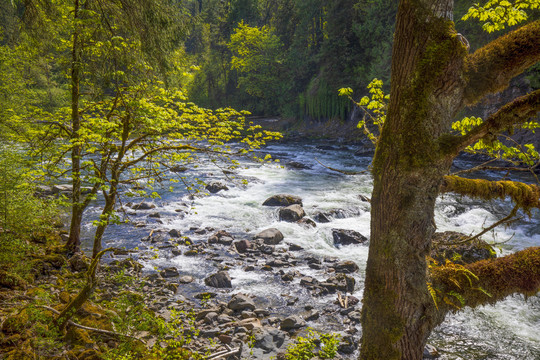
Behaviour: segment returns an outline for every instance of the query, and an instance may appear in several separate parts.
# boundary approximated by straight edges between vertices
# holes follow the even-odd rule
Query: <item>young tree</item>
[[[84,196],[81,192],[81,165],[84,141],[81,137],[82,115],[87,109],[81,108],[81,102],[84,98],[99,102],[104,96],[114,75],[107,71],[107,66],[112,63],[126,65],[126,58],[113,58],[119,54],[114,51],[107,53],[103,51],[103,45],[112,40],[127,37],[137,40],[143,52],[137,52],[162,71],[167,67],[167,55],[174,47],[185,30],[181,10],[176,2],[167,0],[136,1],[64,0],[30,0],[24,2],[24,23],[29,34],[39,38],[44,32],[53,37],[59,61],[67,65],[64,69],[70,85],[71,118],[70,123],[61,128],[65,135],[69,134],[71,162],[72,196],[71,224],[66,248],[73,252],[78,251],[80,244],[80,232],[83,212],[94,196],[94,191]],[[61,56],[69,53],[69,59]]]
[[[453,0],[400,0],[393,49],[390,100],[387,115],[376,149],[373,165],[374,184],[371,215],[371,240],[367,265],[362,314],[363,333],[360,359],[421,359],[423,348],[432,329],[444,318],[447,308],[437,309],[425,283],[441,280],[436,271],[429,279],[426,257],[429,253],[435,229],[433,219],[435,202],[441,191],[451,191],[485,199],[510,196],[517,206],[527,211],[539,207],[540,190],[538,186],[509,182],[494,183],[446,176],[457,154],[480,139],[489,140],[495,134],[526,122],[540,110],[540,90],[514,100],[464,135],[451,131],[456,114],[466,106],[473,105],[487,95],[504,89],[512,79],[540,60],[540,21],[531,22],[499,38],[471,54],[462,36],[455,31],[453,20]],[[465,304],[473,306],[495,301],[515,291],[534,293],[540,288],[539,248],[534,248],[507,258],[473,264],[468,268],[478,276],[480,285],[493,296],[481,294],[471,297],[471,291],[460,290],[465,296]],[[513,282],[509,285],[497,280],[505,277]]]

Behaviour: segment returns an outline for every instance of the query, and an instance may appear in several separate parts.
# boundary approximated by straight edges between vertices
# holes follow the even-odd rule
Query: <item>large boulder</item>
[[[277,358],[278,353],[285,351],[290,343],[288,335],[285,331],[280,330],[273,327],[265,327],[263,328],[255,328],[252,332],[253,338],[253,342],[249,345],[246,343],[243,344],[242,354],[252,354],[250,358],[257,359],[266,359]]]
[[[288,317],[281,322],[280,327],[281,330],[288,331],[300,328],[306,326],[306,322],[301,318],[298,316],[294,315],[289,317]]]
[[[299,197],[294,195],[286,194],[278,194],[273,196],[272,196],[265,200],[263,203],[264,206],[287,206],[295,204],[301,205],[302,207],[302,199]]]
[[[343,274],[353,273],[359,270],[359,268],[357,264],[352,261],[343,261],[338,263],[334,266],[334,268],[336,273],[345,273]]]
[[[210,193],[216,193],[222,190],[229,190],[229,189],[226,185],[221,182],[215,181],[216,182],[212,182],[207,185],[206,188]]]
[[[81,252],[77,252],[68,260],[68,264],[71,270],[75,272],[87,271],[90,265],[91,261],[88,257]]]
[[[332,233],[334,245],[342,245],[361,244],[365,243],[368,239],[361,234],[353,230],[339,229],[332,229]]]
[[[448,259],[459,264],[467,264],[486,259],[495,258],[496,254],[493,248],[486,241],[479,239],[475,239],[472,241],[466,242],[462,242],[470,236],[457,232],[448,231],[440,233],[435,233],[432,239],[432,247],[430,256],[440,263],[444,263]]]
[[[178,173],[187,171],[188,169],[187,167],[179,165],[176,165],[172,167],[171,166],[170,171],[173,172]]]
[[[211,275],[204,280],[206,285],[211,287],[218,288],[232,288],[232,284],[231,279],[228,273],[223,271],[221,271]]]
[[[240,240],[233,243],[236,249],[239,253],[243,253],[247,252],[247,250],[252,248],[252,246],[251,241],[243,239],[245,240]]]
[[[342,273],[339,273],[331,277],[320,285],[325,288],[330,292],[339,291],[353,293],[354,291],[356,280],[352,277],[348,276]]]
[[[254,236],[254,239],[262,239],[266,245],[276,245],[280,243],[284,238],[284,237],[280,230],[279,230],[275,228],[270,228],[265,230],[264,230]]]
[[[313,217],[316,222],[321,223],[328,223],[331,221],[328,215],[324,213],[320,212],[317,212]]]
[[[174,267],[169,267],[160,271],[160,275],[164,278],[168,278],[180,276],[178,270]]]
[[[279,212],[279,217],[280,221],[295,222],[299,220],[305,216],[305,214],[304,210],[301,205],[297,204],[295,204],[280,209]]]
[[[255,308],[255,305],[252,299],[245,295],[241,294],[237,294],[232,297],[227,306],[230,309],[236,311],[251,310],[252,312]]]
[[[146,202],[140,202],[142,203],[133,204],[131,207],[132,209],[137,210],[148,210],[156,208],[156,205],[152,203]]]

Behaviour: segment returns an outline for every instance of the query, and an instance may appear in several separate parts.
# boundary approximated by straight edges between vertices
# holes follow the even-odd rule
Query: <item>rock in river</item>
[[[360,244],[365,243],[368,239],[361,234],[353,230],[339,229],[332,229],[332,233],[334,245],[341,245]]]
[[[156,208],[156,205],[152,203],[146,202],[142,202],[140,203],[134,204],[130,207],[135,210],[148,210]]]
[[[280,209],[279,212],[279,217],[280,221],[295,222],[299,220],[305,216],[305,213],[302,207],[303,206],[297,205],[299,204],[295,204]]]
[[[306,322],[304,320],[297,316],[293,315],[285,319],[281,322],[280,329],[286,331],[287,331],[300,328],[306,326]]]
[[[161,271],[160,270],[160,275],[164,278],[168,278],[175,277],[179,276],[178,270],[174,267],[168,267],[170,268],[166,268]]]
[[[232,288],[231,278],[230,277],[228,273],[224,271],[220,271],[211,275],[204,280],[206,285],[211,287],[220,288]]]
[[[224,184],[220,182],[212,182],[206,186],[206,189],[211,193],[216,193],[222,190],[229,190],[227,186]]]
[[[343,274],[352,273],[358,271],[359,269],[358,265],[352,261],[343,261],[338,263],[334,266],[334,268],[336,273],[345,273]]]
[[[230,309],[236,311],[253,310],[255,309],[255,305],[252,299],[245,295],[241,294],[237,294],[232,297],[227,306]]]
[[[233,236],[225,230],[222,230],[215,233],[210,237],[209,236],[208,242],[209,244],[213,244],[217,243],[225,245],[231,245],[234,240]]]
[[[302,199],[299,197],[294,195],[286,194],[279,194],[272,196],[265,200],[263,204],[265,206],[287,206],[295,204],[302,205]]]
[[[254,239],[262,239],[266,245],[276,245],[280,243],[284,238],[284,237],[280,230],[279,230],[275,228],[271,228],[264,230],[256,235],[255,234]]]
[[[470,237],[468,235],[456,232],[448,231],[440,233],[436,233],[433,235],[432,244],[431,257],[441,263],[444,263],[446,259],[452,260],[454,262],[460,264],[467,264],[486,259],[495,258],[496,256],[494,249],[488,243],[478,238],[468,242],[462,242]]]

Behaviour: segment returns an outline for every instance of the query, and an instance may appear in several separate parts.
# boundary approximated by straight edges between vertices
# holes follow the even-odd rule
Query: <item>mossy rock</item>
[[[27,296],[35,298],[48,298],[50,293],[46,290],[39,287],[34,287],[30,289],[28,289],[26,294]]]
[[[46,256],[42,257],[42,261],[46,263],[51,264],[54,268],[59,269],[66,264],[66,259],[63,255],[55,253],[51,253],[53,254],[44,255]]]
[[[494,258],[496,257],[496,253],[492,246],[483,240],[479,239],[475,239],[469,242],[460,243],[470,237],[466,235],[458,232],[446,231],[448,232],[435,233],[432,240],[432,248],[430,256],[437,261],[444,264],[447,259],[458,264],[469,264],[477,261]]]
[[[27,281],[23,279],[20,275],[12,273],[9,272],[4,270],[0,270],[0,287],[3,287],[14,290],[19,289],[24,289],[27,287],[28,283]]]
[[[22,331],[29,328],[33,325],[30,321],[30,317],[29,313],[27,309],[23,309],[20,313],[10,316],[6,318],[2,325],[2,331],[6,334],[14,334],[24,332]]]
[[[144,301],[144,296],[141,294],[137,292],[125,290],[121,292],[120,293],[118,297],[125,297],[127,301],[129,301],[131,303],[139,303]]]
[[[85,349],[94,347],[95,343],[86,330],[74,327],[70,325],[66,333],[66,340],[70,343],[74,345],[79,345],[84,347]]]
[[[34,274],[37,275],[47,274],[53,270],[58,270],[67,263],[65,257],[59,254],[49,254],[42,256],[35,256],[38,257],[30,261],[30,266]]]
[[[97,350],[93,349],[87,349],[78,355],[78,360],[101,360],[102,358],[102,356]]]
[[[30,359],[34,359],[35,355],[32,349],[28,349],[24,348],[26,349],[19,349],[12,351],[7,354],[6,360],[13,360]]]

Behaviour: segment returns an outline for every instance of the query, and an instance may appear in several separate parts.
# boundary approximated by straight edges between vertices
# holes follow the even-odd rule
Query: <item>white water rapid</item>
[[[264,151],[281,160],[281,165],[262,165],[246,161],[236,172],[237,179],[245,178],[249,180],[248,186],[235,185],[218,170],[207,164],[187,172],[186,176],[206,176],[226,182],[230,190],[188,201],[187,193],[179,185],[173,193],[163,192],[162,198],[154,201],[158,208],[151,211],[138,211],[131,220],[147,222],[147,226],[143,228],[126,225],[112,225],[105,235],[106,246],[124,246],[130,249],[137,247],[142,251],[150,247],[139,240],[153,229],[176,229],[196,242],[206,240],[214,231],[199,235],[194,233],[195,228],[210,228],[229,231],[237,239],[250,239],[259,231],[272,227],[279,228],[286,238],[277,248],[288,248],[285,243],[298,245],[313,255],[354,261],[359,265],[354,296],[362,298],[364,270],[368,253],[368,245],[333,246],[331,228],[351,229],[369,237],[370,211],[369,203],[362,201],[358,195],[371,196],[372,179],[368,173],[357,175],[344,175],[321,166],[315,159],[330,167],[355,171],[366,170],[371,158],[353,156],[354,148],[350,146],[321,147],[322,143],[301,144],[277,144],[267,147]],[[466,310],[447,316],[447,320],[435,332],[428,341],[440,350],[442,359],[540,359],[540,300],[537,295],[526,300],[521,296],[513,296],[493,306],[486,306],[473,310]],[[235,266],[235,257],[224,253],[220,260],[230,263],[230,273],[233,280],[233,293],[241,292],[255,295],[261,305],[269,307],[272,313],[279,315],[290,313],[295,307],[286,305],[291,298],[298,298],[295,306],[302,310],[306,304],[322,307],[335,299],[335,295],[315,298],[298,284],[298,277],[293,282],[294,286],[284,282],[275,274],[262,271],[244,271],[241,266]],[[436,219],[438,231],[452,230],[472,234],[507,214],[511,208],[511,203],[496,201],[488,204],[448,195],[437,202]],[[197,279],[194,283],[179,289],[178,293],[188,297],[198,291],[204,291],[204,277],[215,270],[220,261],[210,261],[203,257],[172,256],[169,249],[162,249],[155,260],[152,256],[138,255],[148,271],[171,266],[176,266],[181,274],[189,274]],[[330,223],[318,223],[316,228],[307,228],[297,224],[278,221],[277,208],[261,206],[270,195],[288,193],[302,197],[307,217],[319,211],[341,210],[339,217],[332,218]],[[498,228],[495,232],[483,237],[488,242],[505,242],[496,248],[504,255],[531,246],[540,246],[539,212],[535,211],[530,218],[526,218],[508,228]],[[341,331],[353,325],[343,325],[337,316],[334,320],[308,324],[327,331]],[[323,282],[329,275],[302,265],[295,269]],[[194,206],[182,219],[175,210],[185,207],[184,202]],[[292,169],[284,165],[292,161],[307,165],[308,169]],[[148,217],[148,213],[158,211],[162,217],[158,220]],[[97,207],[88,211],[89,217],[96,216]],[[91,231],[89,226],[86,230],[88,236]]]

